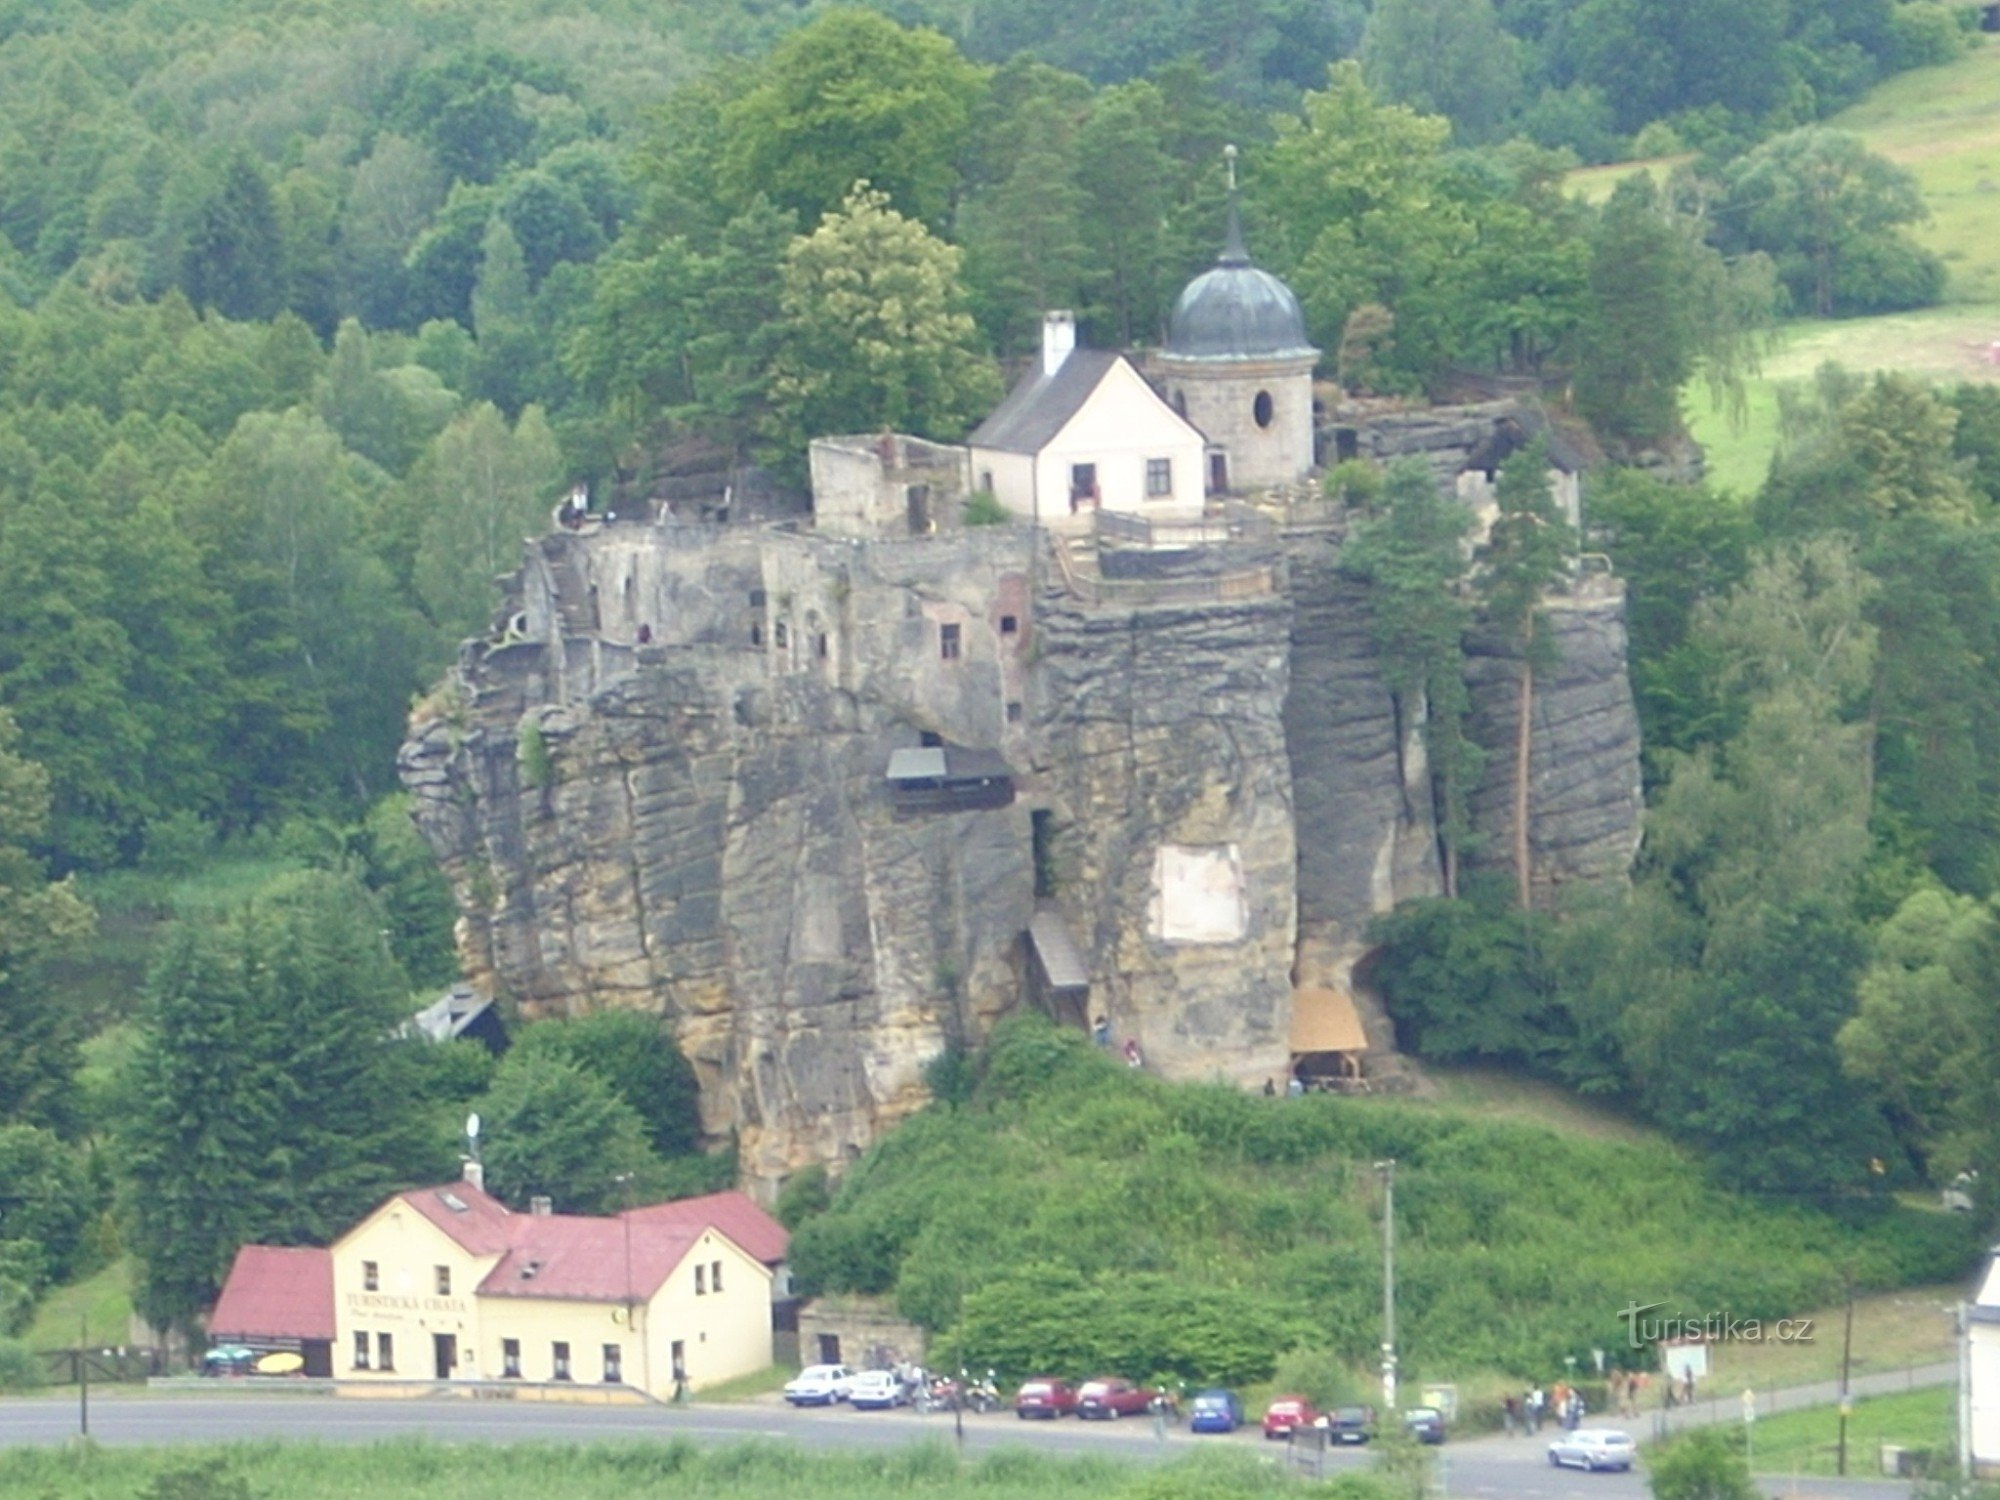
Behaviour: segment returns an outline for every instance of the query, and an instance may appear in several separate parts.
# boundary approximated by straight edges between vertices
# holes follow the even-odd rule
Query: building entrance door
[[[457,1361],[455,1334],[437,1334],[433,1336],[435,1367],[435,1379],[446,1380],[453,1378]]]

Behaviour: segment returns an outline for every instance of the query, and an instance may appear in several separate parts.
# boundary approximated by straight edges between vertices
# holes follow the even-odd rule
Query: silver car
[[[1603,1470],[1630,1471],[1636,1458],[1636,1444],[1630,1435],[1620,1430],[1584,1428],[1566,1434],[1551,1442],[1547,1450],[1551,1466],[1572,1466],[1591,1471]]]

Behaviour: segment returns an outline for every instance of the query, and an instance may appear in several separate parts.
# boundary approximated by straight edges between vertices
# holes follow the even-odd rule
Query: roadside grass
[[[1881,1475],[1881,1449],[1885,1443],[1950,1462],[1956,1445],[1956,1388],[1940,1386],[1855,1401],[1847,1426],[1847,1474],[1853,1478]],[[1838,1411],[1831,1405],[1759,1418],[1749,1436],[1751,1467],[1757,1473],[1832,1476],[1838,1473]]]
[[[781,1365],[775,1364],[764,1369],[696,1390],[694,1400],[705,1403],[742,1401],[779,1391],[794,1372]]]
[[[101,1448],[21,1449],[0,1453],[0,1494],[57,1497],[61,1500],[129,1500],[136,1494],[236,1494],[270,1500],[489,1500],[496,1494],[532,1494],[539,1500],[620,1500],[633,1494],[695,1494],[707,1500],[876,1500],[884,1494],[991,1500],[1064,1500],[1079,1494],[1133,1500],[1173,1494],[1199,1494],[1213,1500],[1281,1495],[1296,1487],[1293,1478],[1255,1453],[1205,1451],[1160,1470],[1098,1458],[1062,1459],[1016,1448],[963,1465],[943,1440],[930,1440],[897,1450],[847,1454],[813,1453],[794,1445],[765,1442],[704,1451],[683,1440],[620,1444],[455,1444],[415,1439],[361,1446],[271,1442],[162,1449]]]
[[[127,1344],[132,1313],[131,1288],[133,1269],[130,1259],[122,1257],[85,1279],[51,1291],[41,1303],[21,1341],[35,1351],[75,1348],[85,1328],[92,1346],[117,1346]]]
[[[1855,1299],[1851,1371],[1856,1375],[1882,1373],[1951,1361],[1955,1356],[1953,1310],[1965,1291],[1956,1285],[1946,1284],[1864,1294]],[[1838,1379],[1841,1368],[1845,1304],[1837,1304],[1804,1313],[1814,1321],[1810,1339],[1793,1341],[1721,1342],[1711,1346],[1708,1388],[1715,1392],[1735,1392],[1747,1387],[1761,1391]]]

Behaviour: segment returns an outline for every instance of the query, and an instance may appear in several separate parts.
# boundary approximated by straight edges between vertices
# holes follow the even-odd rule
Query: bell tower
[[[1299,480],[1314,468],[1312,374],[1321,352],[1309,343],[1297,296],[1279,278],[1254,266],[1244,242],[1236,185],[1236,147],[1225,147],[1229,186],[1226,238],[1215,265],[1187,285],[1174,306],[1159,364],[1169,400],[1209,439],[1208,493],[1252,491]]]

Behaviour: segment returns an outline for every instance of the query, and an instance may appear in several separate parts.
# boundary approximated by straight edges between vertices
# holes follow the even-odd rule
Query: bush
[[[1907,0],[1893,8],[1890,15],[1891,57],[1896,68],[1903,69],[1939,65],[1954,60],[1965,52],[1968,42],[1960,23],[1960,7],[1953,7],[1930,0]]]
[[[45,1383],[46,1374],[43,1362],[20,1340],[0,1337],[0,1390],[17,1391],[37,1387]]]
[[[1369,1382],[1344,1360],[1322,1347],[1301,1346],[1288,1351],[1277,1360],[1270,1380],[1275,1391],[1301,1395],[1322,1408],[1363,1401],[1371,1388]]]
[[[974,492],[962,505],[962,521],[968,527],[1006,525],[1013,519],[1013,515],[992,491],[983,489]]]

